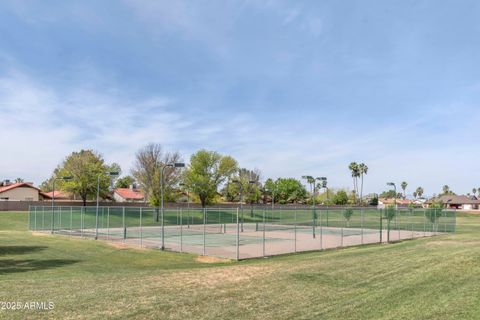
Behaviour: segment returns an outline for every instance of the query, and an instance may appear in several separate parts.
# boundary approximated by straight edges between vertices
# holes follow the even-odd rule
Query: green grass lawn
[[[56,307],[49,311],[12,311],[0,310],[0,318],[13,319],[39,318],[80,319],[124,318],[151,319],[293,319],[480,319],[480,216],[462,215],[457,216],[457,233],[387,245],[375,245],[246,261],[209,264],[197,262],[196,256],[152,250],[119,249],[99,241],[68,238],[63,236],[34,235],[27,231],[28,214],[24,212],[0,212],[0,301],[53,301]]]

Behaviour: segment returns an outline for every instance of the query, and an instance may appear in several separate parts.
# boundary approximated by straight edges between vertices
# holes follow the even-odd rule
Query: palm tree
[[[361,177],[360,201],[364,200],[363,199],[363,188],[364,174],[365,176],[368,172],[368,167],[363,163],[362,163],[358,165],[358,170]]]
[[[448,185],[444,185],[442,189],[443,193],[443,194],[447,195],[450,194],[451,191],[450,190]]]
[[[312,196],[311,200],[313,204],[313,202],[314,192],[315,194],[314,190],[315,178],[312,176],[302,176],[303,180],[304,178],[310,186],[310,191],[312,195]]]
[[[416,192],[416,194],[419,195],[417,196],[421,198],[424,192],[423,188],[421,187],[417,187]]]
[[[408,185],[408,183],[404,181],[401,183],[401,187],[403,191],[403,197],[405,200],[406,196],[406,189]]]
[[[478,189],[474,188],[472,190],[473,195],[476,197],[477,190]]]
[[[25,181],[21,178],[16,178],[15,181],[15,183],[21,183]]]
[[[357,163],[355,162],[351,162],[349,165],[349,169],[351,172],[351,174],[353,181],[354,202],[356,203],[356,196],[358,192],[358,187],[357,178],[360,176],[359,171],[359,167]]]
[[[417,197],[417,193],[415,190],[413,193],[414,198],[416,199]]]

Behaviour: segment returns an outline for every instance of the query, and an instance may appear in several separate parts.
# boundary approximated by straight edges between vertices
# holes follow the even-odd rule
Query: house
[[[43,200],[44,196],[41,193],[40,189],[33,186],[33,183],[28,182],[24,182],[12,183],[7,180],[2,183],[0,187],[0,201],[36,201]]]
[[[384,208],[387,206],[394,205],[396,204],[397,206],[404,207],[408,206],[413,203],[412,202],[412,201],[408,199],[404,199],[398,198],[397,199],[391,198],[379,198],[378,203],[378,208]]]
[[[475,197],[471,197],[464,195],[443,195],[436,198],[433,198],[426,202],[425,205],[427,207],[433,203],[442,203],[445,209],[450,209],[471,210],[475,210],[479,209],[480,204],[480,200]]]
[[[143,192],[135,187],[136,186],[131,186],[128,188],[117,188],[113,190],[113,197],[116,202],[144,202],[145,198]]]
[[[55,190],[55,192],[51,191],[49,192],[43,192],[41,193],[43,196],[45,200],[49,200],[53,198],[54,195],[56,201],[57,200],[72,200],[73,198],[70,193],[58,190]]]

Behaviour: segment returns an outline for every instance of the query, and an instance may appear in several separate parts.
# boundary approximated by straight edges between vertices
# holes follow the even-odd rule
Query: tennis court
[[[389,211],[369,208],[362,209],[342,208],[250,208],[212,208],[198,209],[182,208],[161,210],[157,208],[145,207],[67,207],[35,206],[30,208],[29,225],[31,230],[65,235],[73,237],[95,238],[101,240],[124,243],[130,245],[233,259],[243,259],[261,257],[305,251],[320,250],[375,243],[382,243],[455,232],[456,212],[437,209],[410,209]]]

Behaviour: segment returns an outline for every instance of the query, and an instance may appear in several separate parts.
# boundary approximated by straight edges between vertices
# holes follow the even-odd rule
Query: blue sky
[[[101,152],[107,160],[121,163],[124,173],[129,173],[135,152],[147,142],[159,142],[168,150],[179,150],[187,160],[192,152],[204,148],[232,155],[245,167],[260,169],[264,178],[284,176],[300,178],[304,174],[327,176],[332,187],[350,187],[351,181],[347,167],[350,161],[364,162],[371,168],[364,185],[367,192],[383,191],[387,180],[409,182],[408,192],[421,185],[428,194],[438,193],[445,183],[458,193],[471,192],[472,187],[480,187],[479,159],[480,89],[480,3],[476,1],[125,1],[3,1],[0,8],[0,139],[2,154],[0,158],[0,177],[13,179],[19,176],[39,184],[69,152],[83,148],[92,148]]]

